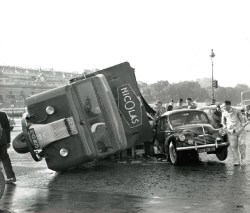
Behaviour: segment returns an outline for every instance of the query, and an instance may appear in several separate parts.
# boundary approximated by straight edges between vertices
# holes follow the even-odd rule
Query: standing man
[[[166,111],[165,107],[162,106],[162,102],[161,101],[157,101],[155,111],[156,111],[155,118],[155,119],[159,117],[166,112]]]
[[[9,156],[7,152],[7,150],[10,146],[10,126],[8,118],[5,112],[0,111],[0,159],[2,162],[7,178],[6,183],[12,183],[16,182],[16,179],[15,174],[13,171],[13,170]]]
[[[180,98],[177,104],[178,105],[173,108],[175,109],[182,109],[183,107],[183,100],[184,99]]]
[[[224,126],[221,124],[222,111],[221,113],[221,111],[220,104],[216,104],[216,108],[214,112],[212,113],[213,123],[215,128],[220,128]]]
[[[191,98],[187,98],[186,101],[188,108],[189,109],[196,109],[197,108],[195,104],[193,103]]]
[[[170,103],[167,107],[167,111],[172,111],[174,107],[174,101],[172,99]]]
[[[245,126],[245,122],[241,112],[237,109],[231,107],[231,101],[227,100],[226,100],[223,105],[224,110],[222,114],[222,123],[223,127],[227,130],[228,135],[228,139],[232,150],[233,155],[234,165],[236,166],[240,165],[241,162],[242,164],[246,156],[246,146],[244,138],[245,134],[244,128]]]

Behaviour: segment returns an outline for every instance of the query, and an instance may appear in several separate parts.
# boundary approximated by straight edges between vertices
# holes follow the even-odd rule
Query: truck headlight
[[[185,136],[182,134],[181,134],[178,136],[180,141],[185,141]]]
[[[60,154],[62,157],[66,157],[68,154],[69,153],[67,149],[66,148],[62,148],[61,150],[60,148]]]
[[[55,110],[54,107],[50,106],[47,106],[46,108],[46,112],[49,116],[50,115],[54,114]]]

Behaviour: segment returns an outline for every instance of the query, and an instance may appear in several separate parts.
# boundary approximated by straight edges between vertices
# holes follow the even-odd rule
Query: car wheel
[[[23,133],[21,133],[17,135],[13,141],[13,144],[12,142],[13,147],[16,152],[21,154],[28,153],[29,151],[28,147],[26,143],[25,138]]]
[[[217,150],[216,153],[217,158],[221,161],[223,161],[227,158],[228,154],[228,149],[226,148],[221,148]]]
[[[178,163],[178,154],[173,142],[174,141],[170,141],[169,146],[169,157],[172,164],[177,165]]]

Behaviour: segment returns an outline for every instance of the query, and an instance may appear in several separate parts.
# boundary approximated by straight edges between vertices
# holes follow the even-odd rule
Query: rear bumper
[[[216,148],[227,147],[229,146],[229,142],[223,142],[221,143],[207,144],[203,145],[199,145],[195,144],[194,146],[181,147],[177,147],[176,150],[179,151],[194,150],[196,150],[204,148]]]

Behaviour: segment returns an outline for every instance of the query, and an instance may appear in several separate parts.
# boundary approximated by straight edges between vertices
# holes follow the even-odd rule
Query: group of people
[[[157,101],[155,109],[156,113],[155,117],[157,118],[163,114],[167,111],[171,111],[173,110],[180,109],[184,108],[193,109],[197,108],[197,105],[193,102],[191,98],[187,98],[186,101],[186,106],[184,106],[184,101],[181,97],[178,101],[178,102],[175,106],[174,101],[175,100],[171,100],[168,106],[165,107],[163,106],[161,101]]]

